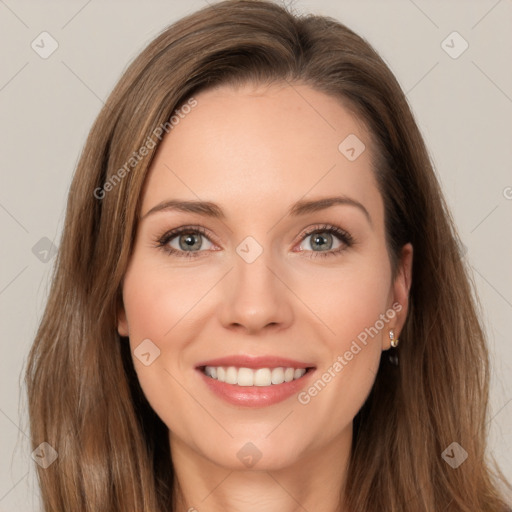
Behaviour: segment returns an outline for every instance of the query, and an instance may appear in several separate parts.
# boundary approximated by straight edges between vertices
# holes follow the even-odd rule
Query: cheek
[[[323,269],[319,269],[312,273],[306,282],[297,283],[298,296],[305,297],[305,301],[321,322],[326,326],[327,339],[332,349],[342,350],[361,333],[375,325],[381,314],[385,314],[388,307],[391,288],[391,274],[387,259],[373,257],[366,262],[359,261],[353,264],[342,266],[338,269],[327,272]],[[386,332],[379,323],[380,331]]]
[[[172,336],[171,332],[199,300],[206,290],[206,284],[204,280],[198,280],[196,276],[186,270],[170,270],[167,266],[160,264],[151,265],[135,258],[133,263],[126,274],[123,289],[123,299],[132,343],[136,343],[145,338],[160,340]]]
[[[190,404],[190,398],[180,385],[180,368],[183,356],[182,350],[186,342],[186,336],[180,336],[188,319],[187,314],[204,293],[201,286],[193,280],[181,277],[184,274],[177,271],[171,272],[161,264],[153,264],[135,256],[125,276],[123,291],[123,298],[129,330],[129,341],[135,369],[140,385],[150,405],[166,425],[181,432],[182,436],[187,437],[186,429],[180,428],[181,422],[177,422],[173,410],[186,411]],[[149,344],[150,364],[146,365],[136,354],[143,352],[137,349],[149,339],[158,349]],[[159,355],[153,359],[153,350]]]
[[[310,418],[322,418],[329,416],[332,421],[325,423],[326,435],[335,435],[338,427],[356,415],[371,390],[379,366],[382,349],[382,340],[393,320],[394,311],[389,308],[389,299],[391,280],[391,273],[386,259],[376,257],[378,253],[364,264],[348,265],[336,273],[332,272],[327,276],[322,270],[313,275],[315,286],[309,288],[309,298],[314,305],[312,309],[320,320],[329,329],[322,329],[326,334],[322,337],[327,350],[316,380],[301,396],[299,402],[315,411]]]
[[[135,368],[141,386],[152,405],[158,407],[153,401],[160,395],[159,387],[172,385],[170,375],[165,370],[174,375],[174,365],[179,364],[179,359],[173,356],[180,354],[180,336],[172,336],[178,331],[181,321],[189,309],[186,285],[180,280],[170,280],[168,271],[158,266],[151,266],[135,257],[126,274],[123,289],[123,300],[128,326],[130,347]],[[169,365],[169,357],[172,353],[173,364]],[[151,356],[142,357],[138,356],[149,352]]]

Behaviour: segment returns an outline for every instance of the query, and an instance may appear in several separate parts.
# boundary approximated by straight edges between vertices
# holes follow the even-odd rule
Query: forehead
[[[349,195],[371,207],[379,208],[379,196],[371,164],[372,154],[371,141],[363,124],[337,99],[302,84],[280,83],[265,87],[248,84],[241,87],[223,86],[201,92],[195,96],[197,104],[162,141],[152,164],[144,191],[141,215],[159,202],[175,198],[194,200],[211,200],[223,205],[227,213],[240,214],[240,210],[256,212],[282,204],[283,208],[303,197],[340,194]]]

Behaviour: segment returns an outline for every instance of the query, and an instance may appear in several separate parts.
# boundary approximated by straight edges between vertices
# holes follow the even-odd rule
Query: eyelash
[[[179,257],[192,258],[200,257],[202,251],[180,251],[168,246],[168,243],[173,239],[182,234],[200,234],[209,239],[207,232],[202,226],[184,226],[169,231],[161,236],[156,238],[155,243],[157,248],[161,248],[165,252],[170,255],[175,255]],[[353,238],[349,233],[342,229],[332,225],[325,224],[311,229],[301,235],[301,241],[311,235],[317,233],[321,234],[325,233],[329,233],[337,236],[344,245],[335,250],[323,251],[305,251],[312,253],[311,258],[334,256],[339,254],[348,248],[353,246],[355,242]]]

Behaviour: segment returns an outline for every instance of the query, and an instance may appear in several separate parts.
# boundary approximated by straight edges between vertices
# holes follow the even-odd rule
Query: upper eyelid
[[[207,238],[210,239],[210,232],[206,229],[201,226],[188,225],[166,231],[162,236],[157,238],[160,242],[166,238],[167,242],[182,234],[189,232],[198,233]],[[214,234],[212,237],[214,240],[209,240],[213,243],[216,238]]]

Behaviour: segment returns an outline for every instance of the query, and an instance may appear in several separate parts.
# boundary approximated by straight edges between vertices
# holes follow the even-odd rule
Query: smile
[[[267,407],[289,399],[306,387],[315,373],[316,365],[311,361],[301,361],[275,355],[262,355],[234,354],[228,356],[200,361],[195,367],[197,372],[207,389],[223,401],[239,407]]]
[[[308,370],[307,368],[279,367],[271,368],[260,368],[256,369],[231,366],[227,367],[221,366],[206,366],[201,369],[205,375],[220,382],[243,387],[258,386],[265,386],[278,385],[302,378]]]

